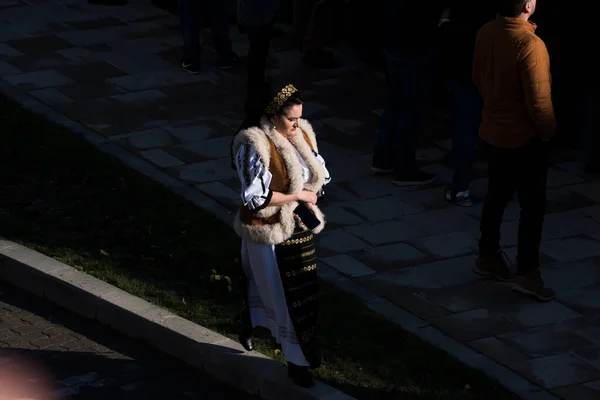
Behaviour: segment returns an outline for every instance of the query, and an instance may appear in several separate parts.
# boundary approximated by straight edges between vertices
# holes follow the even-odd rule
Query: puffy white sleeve
[[[272,179],[272,175],[265,166],[260,156],[249,142],[240,147],[236,155],[236,166],[239,178],[241,182],[241,196],[243,204],[251,211],[257,211],[267,207],[271,200],[272,192],[269,188]]]
[[[323,185],[324,186],[328,185],[331,181],[331,176],[326,166],[326,163],[324,159],[321,155],[316,152],[313,151],[316,157],[318,162],[322,165],[325,175],[325,177]],[[324,191],[322,187],[319,193],[316,194],[320,197],[324,195]]]

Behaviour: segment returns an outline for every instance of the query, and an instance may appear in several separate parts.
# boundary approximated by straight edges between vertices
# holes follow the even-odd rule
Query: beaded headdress
[[[274,116],[281,107],[290,97],[294,93],[298,91],[292,84],[288,84],[282,89],[279,92],[268,105],[265,110],[265,113],[269,116]]]

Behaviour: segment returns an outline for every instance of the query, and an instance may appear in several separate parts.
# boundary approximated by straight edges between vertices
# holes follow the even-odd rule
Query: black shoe
[[[219,68],[222,70],[228,70],[232,68],[236,65],[239,60],[238,56],[234,53],[229,57],[220,59]]]
[[[393,173],[394,169],[393,166],[390,165],[372,164],[371,169],[372,172],[378,175],[385,175]]]
[[[252,336],[244,334],[239,334],[238,339],[241,344],[244,348],[245,350],[249,352],[254,350],[254,345],[253,341]]]
[[[308,367],[301,367],[289,362],[288,363],[288,375],[297,385],[305,388],[309,388],[314,387],[315,383],[313,378],[309,371]]]
[[[381,175],[389,174],[393,173],[394,169],[392,158],[388,155],[383,155],[381,151],[374,150],[373,158],[371,167],[371,171],[376,174]]]
[[[191,74],[199,74],[201,71],[201,67],[199,62],[188,59],[184,59],[181,63],[181,68],[187,72]]]
[[[397,186],[415,186],[426,185],[431,183],[435,180],[436,176],[435,174],[425,172],[418,169],[414,169],[416,170],[404,173],[396,173],[393,178],[392,183]]]
[[[451,188],[447,188],[445,191],[445,200],[453,204],[464,207],[470,207],[474,205],[473,199],[470,194],[469,190],[456,192]]]

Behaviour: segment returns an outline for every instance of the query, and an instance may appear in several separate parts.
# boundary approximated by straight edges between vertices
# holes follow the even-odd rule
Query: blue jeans
[[[430,87],[427,75],[430,71],[431,61],[430,57],[411,54],[402,54],[386,48],[385,53],[388,71],[389,84],[386,96],[383,115],[380,120],[379,135],[375,149],[373,166],[394,168],[396,173],[400,173],[416,168],[416,141],[418,132],[421,126],[422,118]]]
[[[478,131],[481,118],[482,104],[482,99],[475,86],[469,82],[462,82],[454,80],[450,80],[449,85],[451,102],[453,111],[454,123],[454,132],[452,148],[453,165],[454,169],[453,182],[453,192],[457,192],[469,190],[469,185],[472,178],[472,169],[476,151],[477,143]]]
[[[199,20],[199,13],[201,5],[201,0],[179,0],[179,8],[180,26],[184,50],[185,59],[198,60],[201,54],[200,35],[201,26]],[[233,53],[229,30],[227,2],[223,0],[205,0],[208,13],[214,46],[220,58],[225,59],[231,57]]]
[[[584,158],[584,163],[596,165],[600,164],[600,131],[598,127],[600,124],[600,118],[598,114],[598,110],[600,106],[600,92],[597,90],[593,90],[587,94],[584,100],[583,109],[584,113],[583,118],[582,135],[582,139]]]

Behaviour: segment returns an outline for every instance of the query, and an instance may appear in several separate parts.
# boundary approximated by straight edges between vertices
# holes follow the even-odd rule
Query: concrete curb
[[[314,388],[307,390],[293,384],[287,376],[287,368],[277,361],[256,352],[248,353],[237,342],[194,323],[60,262],[13,242],[0,238],[0,279],[59,305],[71,311],[110,327],[123,334],[146,342],[153,347],[205,371],[216,378],[239,390],[259,395],[266,400],[352,400],[353,398],[319,381]]]

